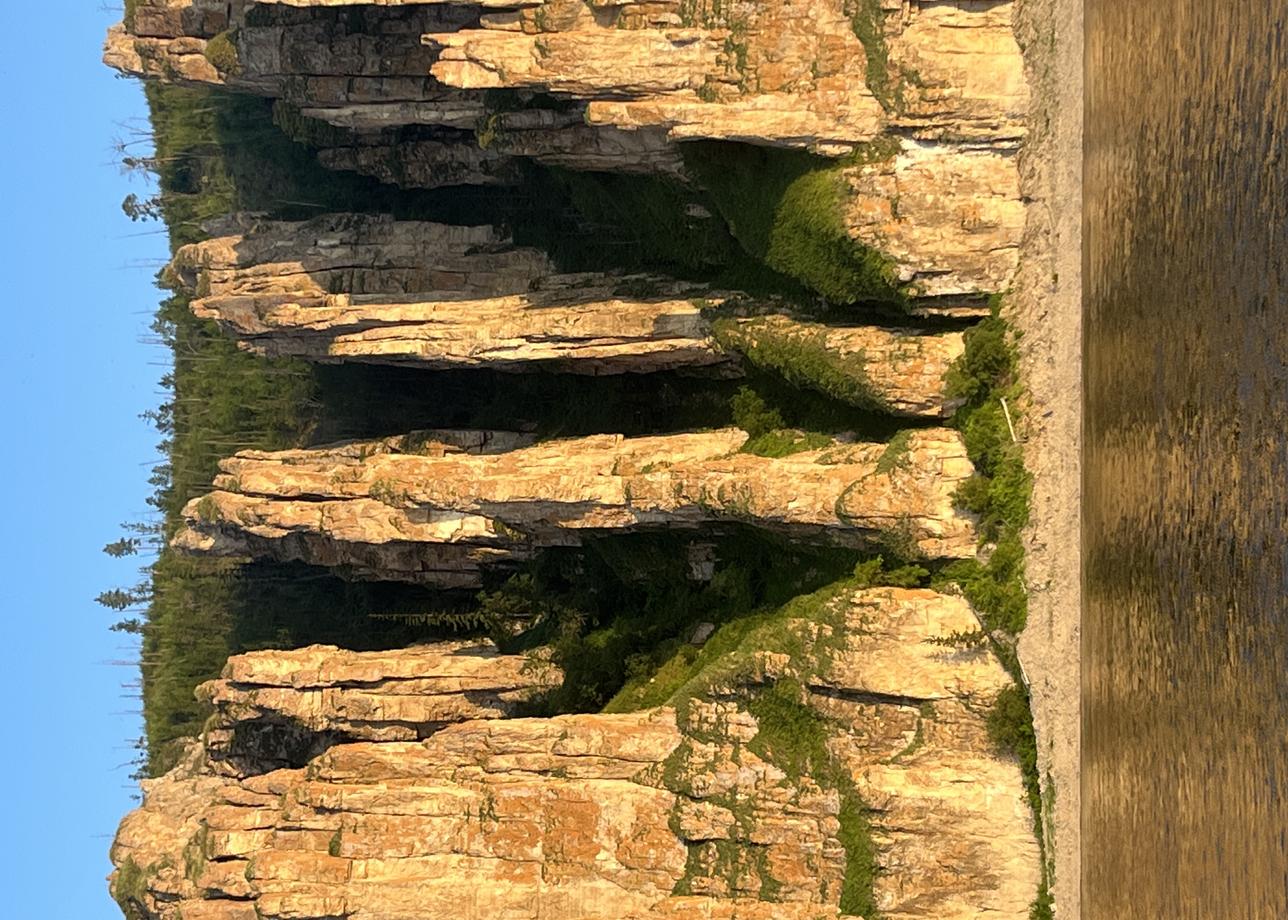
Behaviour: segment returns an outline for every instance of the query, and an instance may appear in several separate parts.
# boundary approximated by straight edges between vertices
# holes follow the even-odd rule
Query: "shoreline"
[[[1021,189],[1028,203],[1019,274],[1005,315],[1019,333],[1021,371],[1030,396],[1024,435],[1026,463],[1034,481],[1030,522],[1025,535],[1029,605],[1028,623],[1017,644],[1020,662],[1030,689],[1043,793],[1043,822],[1048,864],[1054,866],[1053,891],[1055,916],[1069,920],[1080,917],[1081,553],[1082,333],[1082,238],[1083,0],[1018,0],[1015,24],[1031,89],[1030,133],[1020,159]]]

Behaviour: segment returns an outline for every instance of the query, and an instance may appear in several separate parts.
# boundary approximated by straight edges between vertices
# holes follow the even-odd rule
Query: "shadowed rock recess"
[[[392,204],[277,202],[271,212],[233,192],[178,234],[162,281],[230,356],[325,382],[381,381],[398,428],[327,428],[325,418],[293,440],[218,440],[199,477],[211,490],[181,492],[166,517],[167,559],[340,577],[452,608],[434,642],[378,652],[315,645],[234,655],[190,682],[210,719],[171,771],[144,781],[144,804],[124,819],[112,850],[111,892],[130,920],[923,920],[1025,919],[1047,877],[1031,808],[1034,782],[998,740],[997,714],[1021,696],[1009,648],[959,593],[991,521],[962,507],[993,474],[972,440],[971,345],[973,324],[1015,276],[1024,216],[1016,165],[1029,93],[1004,0],[786,0],[770,4],[695,0],[419,0],[126,0],[126,22],[110,31],[104,60],[124,73],[263,105],[264,131]],[[648,407],[619,422],[612,403],[585,423],[575,393],[610,394],[624,380]],[[800,569],[729,573],[746,546],[768,547]],[[648,554],[686,554],[670,584],[650,584]],[[582,586],[629,551],[618,593]],[[628,646],[611,677],[587,674],[614,641]],[[204,165],[184,178],[188,196],[218,174]],[[691,387],[695,422],[667,415]]]

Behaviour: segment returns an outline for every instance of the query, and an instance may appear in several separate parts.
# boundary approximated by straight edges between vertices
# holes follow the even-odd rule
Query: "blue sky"
[[[5,748],[1,757],[7,826],[0,838],[8,884],[0,914],[14,920],[92,920],[121,916],[106,894],[107,850],[118,819],[132,804],[130,740],[142,734],[137,702],[121,684],[137,679],[137,670],[105,663],[135,657],[131,641],[106,629],[117,617],[91,600],[100,590],[133,581],[134,565],[102,555],[100,547],[118,536],[118,523],[142,517],[157,435],[137,416],[157,403],[164,351],[141,343],[159,296],[150,282],[166,247],[156,225],[132,225],[118,207],[125,194],[146,187],[123,176],[113,162],[112,142],[145,114],[141,87],[116,77],[98,62],[104,31],[121,13],[96,0],[8,2],[0,56],[1,175],[7,214],[0,228],[4,270],[0,375],[4,523],[0,604],[7,619],[3,706]]]

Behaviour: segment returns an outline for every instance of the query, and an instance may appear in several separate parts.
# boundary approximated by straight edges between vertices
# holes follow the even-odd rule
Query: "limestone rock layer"
[[[839,443],[774,459],[740,451],[748,436],[738,428],[706,432],[633,438],[611,435],[552,441],[495,453],[452,453],[381,452],[358,446],[280,453],[247,451],[223,462],[214,491],[184,508],[185,527],[174,544],[190,552],[261,557],[340,567],[358,576],[445,586],[475,585],[484,566],[520,561],[541,547],[578,545],[581,536],[677,527],[695,529],[727,523],[750,524],[805,538],[855,546],[896,543],[901,554],[962,558],[975,554],[974,524],[956,509],[955,490],[974,471],[958,433],[943,429],[917,429],[895,444]]]
[[[734,306],[751,315],[726,321],[746,330],[724,342],[756,341],[763,349],[770,331],[776,344],[834,353],[833,373],[848,378],[872,405],[900,415],[947,416],[954,406],[945,393],[945,373],[962,351],[962,334],[868,327],[827,327],[781,314],[785,306],[663,278],[596,274],[559,274],[539,250],[514,246],[490,227],[461,227],[340,213],[304,222],[257,221],[247,217],[230,220],[226,229],[239,231],[180,248],[170,267],[169,275],[196,295],[191,307],[198,316],[218,321],[247,348],[271,356],[296,356],[318,361],[356,361],[409,364],[431,368],[478,367],[518,370],[535,366],[591,374],[706,368],[725,375],[739,373],[733,355],[716,343],[707,314]],[[780,311],[764,319],[753,314]]]
[[[114,895],[147,919],[439,920],[540,920],[551,916],[567,920],[814,920],[839,917],[848,862],[840,833],[838,792],[811,773],[786,769],[763,744],[754,699],[776,680],[803,684],[802,704],[828,721],[831,753],[865,806],[876,851],[872,893],[883,918],[1025,918],[1039,867],[1018,766],[993,752],[981,714],[1010,680],[995,658],[983,649],[952,651],[928,640],[978,627],[964,601],[922,590],[841,588],[828,597],[820,620],[786,620],[784,628],[801,639],[797,654],[751,653],[746,669],[730,671],[699,696],[655,709],[627,713],[456,722],[418,741],[387,740],[336,744],[299,767],[231,775],[214,769],[200,745],[171,774],[146,783],[144,804],[124,821],[112,851]],[[346,666],[378,674],[419,670],[385,653],[350,656]],[[289,662],[279,671],[285,682],[314,683],[315,670]]]
[[[335,124],[375,126],[416,123],[472,127],[471,118],[489,115],[481,89],[539,89],[583,103],[588,124],[631,129],[663,127],[673,140],[702,138],[845,150],[894,128],[925,139],[1013,141],[1022,136],[1027,93],[1007,2],[936,3],[925,0],[865,0],[850,6],[837,0],[796,0],[774,5],[724,7],[710,3],[651,2],[589,3],[579,1],[391,4],[164,2],[140,0],[129,30],[119,26],[109,36],[106,58],[111,65],[128,72],[194,83],[216,83],[289,101]]]
[[[944,377],[966,346],[962,332],[835,324],[832,319],[873,299],[920,314],[975,315],[1014,279],[1024,216],[1017,165],[1028,95],[1009,0],[790,0],[758,4],[689,0],[138,0],[108,37],[105,60],[126,74],[271,98],[275,124],[312,149],[321,165],[412,190],[486,186],[477,199],[525,193],[544,167],[635,175],[629,188],[702,228],[812,293],[793,304],[651,275],[568,273],[500,228],[331,213],[302,222],[234,214],[175,255],[166,280],[190,293],[191,307],[255,354],[426,367],[617,374],[681,369],[735,376],[752,366],[841,401],[895,415],[944,420],[957,408]],[[214,714],[175,770],[145,783],[143,806],[125,818],[112,850],[112,892],[131,920],[850,920],[1024,920],[1040,883],[1040,855],[1020,767],[990,740],[989,712],[1013,683],[966,600],[928,590],[867,587],[857,575],[780,609],[676,634],[682,649],[654,673],[649,708],[630,710],[630,685],[603,712],[534,717],[561,692],[560,647],[510,655],[481,639],[363,653],[322,646],[239,655],[197,692]],[[472,591],[551,550],[614,535],[667,531],[693,534],[691,551],[747,527],[908,560],[973,559],[980,535],[956,495],[975,471],[957,431],[917,426],[882,444],[778,430],[770,447],[735,428],[630,437],[610,433],[543,442],[524,432],[441,430],[307,449],[242,452],[223,461],[212,492],[188,503],[171,547],[182,552],[324,566],[345,577]],[[612,187],[586,175],[568,184],[568,212],[551,226],[606,227],[576,196]]]

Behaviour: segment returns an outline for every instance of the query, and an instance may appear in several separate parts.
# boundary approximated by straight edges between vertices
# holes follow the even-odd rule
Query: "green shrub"
[[[949,371],[946,388],[951,396],[965,400],[952,422],[962,433],[969,455],[976,468],[976,475],[957,488],[956,500],[960,506],[978,515],[981,540],[993,546],[986,563],[971,560],[954,563],[940,573],[939,581],[957,581],[982,618],[988,631],[1001,629],[1015,636],[1025,627],[1027,603],[1024,581],[1024,557],[1021,534],[1028,522],[1032,480],[1024,466],[1022,446],[1013,442],[1002,400],[1017,405],[1023,396],[1017,373],[1017,355],[1006,323],[995,313],[965,333],[965,351]]]
[[[776,410],[769,408],[763,398],[756,391],[744,386],[739,389],[730,402],[734,424],[745,431],[753,438],[784,428],[785,424],[781,414]]]
[[[770,458],[780,458],[807,451],[820,450],[832,444],[834,440],[827,435],[815,432],[805,432],[792,429],[783,429],[765,433],[748,440],[741,449],[742,452]]]
[[[879,555],[857,564],[853,572],[855,587],[887,586],[905,588],[921,587],[930,574],[928,570],[921,566],[913,564],[903,564],[893,568],[887,568],[883,557]]]
[[[1000,751],[1016,758],[1020,763],[1024,780],[1026,793],[1034,818],[1036,835],[1042,840],[1040,821],[1042,810],[1040,786],[1038,779],[1036,738],[1031,715],[1029,694],[1020,684],[1014,684],[1007,687],[999,694],[987,716],[987,726],[990,738]]]
[[[770,409],[758,393],[747,387],[741,387],[730,402],[734,424],[748,432],[748,439],[741,448],[741,452],[767,457],[778,458],[809,450],[817,450],[832,444],[832,439],[824,434],[785,428],[781,414],[776,410]]]
[[[127,857],[119,867],[113,884],[111,893],[127,920],[145,920],[148,915],[143,903],[147,892],[147,872],[134,861],[133,857]]]
[[[235,33],[226,31],[218,34],[208,40],[203,51],[204,56],[223,76],[237,76],[241,74],[241,67],[239,55],[235,42]]]
[[[979,516],[980,541],[990,546],[986,561],[964,560],[948,565],[936,575],[936,583],[956,582],[981,617],[986,636],[1000,631],[1011,638],[1023,631],[1028,617],[1022,532],[1028,522],[1032,480],[1024,466],[1022,446],[1014,442],[1004,403],[1019,406],[1025,393],[1018,379],[1018,357],[1008,325],[1000,318],[1000,298],[993,303],[993,314],[965,333],[965,351],[948,373],[948,395],[965,400],[952,422],[961,432],[977,475],[958,486],[956,503]],[[1016,681],[999,696],[988,717],[989,734],[998,747],[1018,757],[1034,822],[1034,831],[1043,855],[1043,878],[1030,914],[1033,920],[1050,920],[1052,907],[1035,739],[1030,702],[1011,641],[992,641],[993,649]],[[974,642],[974,635],[946,637],[946,641]]]

